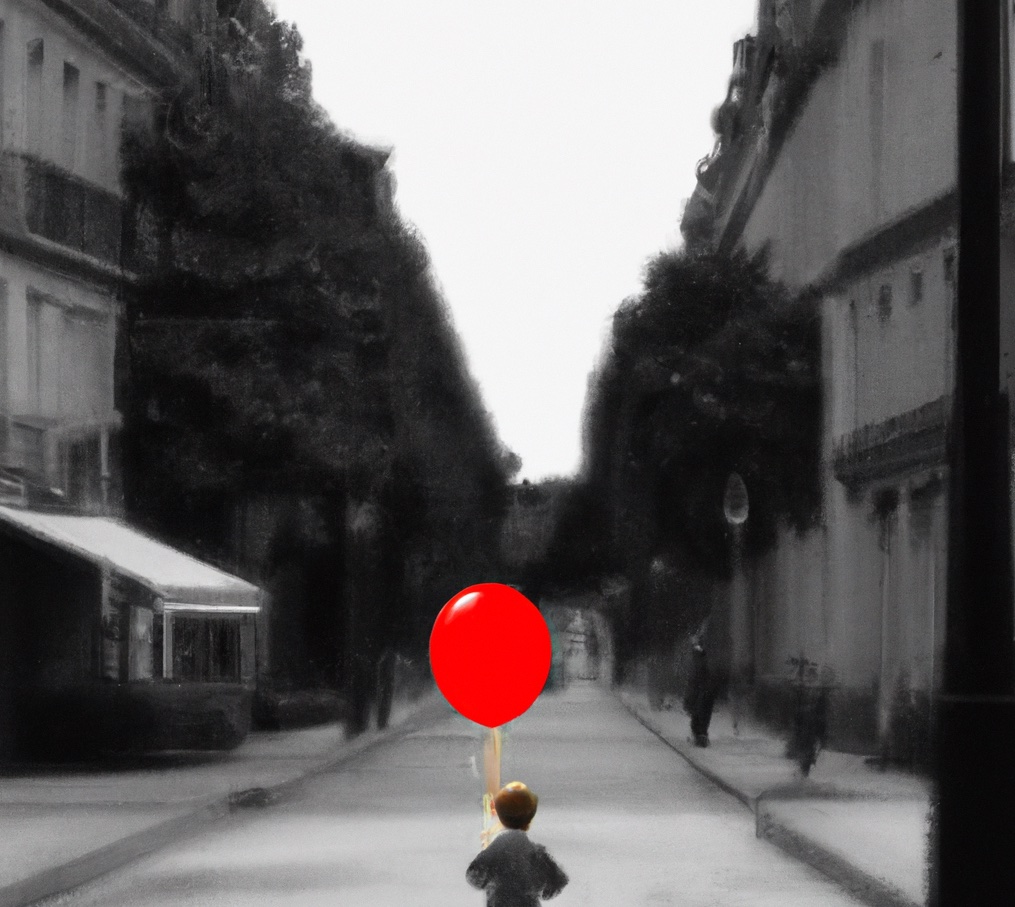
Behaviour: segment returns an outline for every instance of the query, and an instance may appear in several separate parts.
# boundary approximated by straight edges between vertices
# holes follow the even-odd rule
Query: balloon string
[[[484,761],[485,791],[483,799],[483,829],[481,833],[481,842],[483,850],[503,827],[497,818],[493,800],[500,787],[500,776],[502,748],[502,736],[499,728],[490,728],[484,740]]]

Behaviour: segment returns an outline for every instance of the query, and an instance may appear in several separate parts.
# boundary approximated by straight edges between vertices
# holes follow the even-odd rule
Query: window
[[[0,349],[6,352],[0,359],[0,411],[10,412],[8,396],[8,379],[9,358],[6,354],[8,347],[8,283],[0,276]]]
[[[950,285],[954,285],[956,280],[955,255],[955,250],[951,248],[944,250],[943,257],[943,273],[945,282]]]
[[[26,394],[28,407],[32,410],[37,412],[41,406],[42,319],[42,300],[33,294],[28,297],[26,308]]]
[[[122,203],[116,195],[68,174],[64,170],[30,157],[26,163],[25,196],[25,217],[29,231],[61,244],[112,263],[119,262],[120,235],[122,219]]]
[[[61,163],[69,170],[74,168],[77,143],[79,88],[79,70],[71,64],[65,62],[63,69],[63,109],[61,155]]]
[[[27,43],[26,117],[26,142],[29,152],[39,155],[42,150],[43,104],[43,79],[44,47],[42,39],[35,39]]]
[[[5,454],[8,464],[21,467],[40,475],[45,472],[45,430],[35,425],[24,424],[12,418],[8,432],[8,440]]]
[[[885,122],[885,43],[881,38],[871,42],[869,54],[869,115],[871,178],[871,199],[874,215],[880,215],[882,205],[882,174]]]
[[[60,411],[101,418],[113,409],[114,343],[113,327],[109,319],[101,314],[80,308],[73,308],[62,311],[60,363]]]
[[[911,305],[917,305],[923,301],[924,293],[924,286],[923,273],[921,269],[915,268],[910,273],[910,288],[909,301]]]
[[[136,606],[130,606],[130,631],[128,651],[128,680],[152,680],[154,673],[153,630],[153,613],[150,609]]]
[[[170,617],[172,624],[172,676],[174,680],[205,682],[239,682],[241,678],[240,647],[240,622],[238,618],[218,617],[192,617],[175,614]]]
[[[4,22],[0,19],[0,112],[5,111],[5,87],[4,83],[5,65],[5,35]],[[3,118],[0,114],[0,148],[4,143]]]
[[[80,420],[105,417],[114,409],[114,323],[107,314],[78,307],[68,307],[65,300],[55,298],[30,287],[26,295],[25,354],[25,402],[34,413],[73,415]]]
[[[892,286],[889,284],[884,284],[879,287],[877,308],[879,320],[884,323],[889,321],[892,313]]]
[[[100,181],[105,181],[108,176],[108,163],[109,159],[108,148],[109,143],[108,120],[108,86],[102,82],[95,82],[95,106],[94,110],[92,147],[93,159],[92,171],[94,177]]]
[[[859,427],[860,364],[860,335],[859,314],[856,301],[851,299],[848,306],[849,317],[850,357],[848,369],[850,380],[852,399],[851,403],[852,413],[852,428],[855,429]]]
[[[101,440],[98,434],[89,437],[73,441],[67,444],[63,453],[64,458],[65,482],[68,501],[86,512],[100,512],[102,503],[101,470]]]

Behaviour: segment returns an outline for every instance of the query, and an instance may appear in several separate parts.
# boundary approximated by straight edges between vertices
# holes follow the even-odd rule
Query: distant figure
[[[377,684],[376,688],[377,704],[377,729],[386,729],[389,722],[393,703],[395,682],[395,672],[397,656],[394,650],[389,647],[384,647],[377,664]]]
[[[699,639],[696,637],[692,639],[692,657],[689,681],[683,702],[684,709],[691,719],[691,730],[694,745],[706,748],[709,744],[708,732],[714,704],[714,690],[705,650]]]
[[[568,878],[544,847],[531,841],[526,833],[537,809],[538,797],[521,782],[511,782],[497,793],[494,804],[499,821],[505,827],[471,863],[465,875],[469,884],[487,892],[487,907],[539,907],[540,900],[554,897],[568,884]]]
[[[601,655],[598,632],[593,626],[592,632],[586,636],[586,648],[588,655],[590,666],[590,678],[593,680],[599,680],[599,675],[600,659]]]

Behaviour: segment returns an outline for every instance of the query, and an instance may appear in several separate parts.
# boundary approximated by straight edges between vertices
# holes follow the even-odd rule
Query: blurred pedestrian
[[[706,652],[701,640],[695,636],[692,640],[692,652],[690,674],[683,702],[684,710],[691,718],[691,732],[694,744],[700,747],[707,747],[709,743],[708,732],[715,700],[715,690]]]

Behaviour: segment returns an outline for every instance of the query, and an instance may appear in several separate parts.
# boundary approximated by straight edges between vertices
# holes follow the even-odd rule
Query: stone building
[[[178,75],[195,34],[211,22],[215,4],[204,0],[2,0],[0,14],[0,351],[0,466],[46,484],[73,505],[94,513],[118,510],[117,440],[121,419],[115,392],[114,365],[121,297],[133,277],[120,266],[123,199],[119,169],[120,129],[133,117],[142,116],[151,95]]]
[[[145,117],[153,97],[183,73],[202,33],[215,22],[216,4],[207,0],[0,0],[0,758],[78,754],[113,747],[234,746],[249,728],[259,589],[143,535],[121,521],[117,355],[123,303],[136,280],[121,257],[125,201],[119,172],[122,129]]]
[[[759,710],[770,719],[787,721],[788,658],[803,656],[821,666],[831,683],[830,745],[909,759],[926,740],[931,694],[940,679],[944,614],[946,527],[945,431],[952,383],[956,260],[956,3],[914,4],[901,0],[848,4],[827,0],[760,0],[756,33],[736,43],[729,94],[716,113],[717,145],[698,167],[699,182],[682,222],[686,243],[768,253],[772,277],[816,299],[823,325],[823,506],[820,524],[802,535],[785,530],[771,554],[749,566],[741,635],[734,643],[736,670],[753,682]]]

